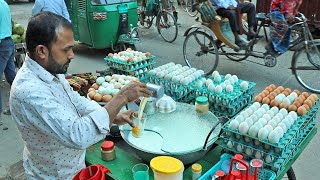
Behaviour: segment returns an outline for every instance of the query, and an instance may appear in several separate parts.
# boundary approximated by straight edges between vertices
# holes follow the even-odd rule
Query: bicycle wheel
[[[295,76],[297,80],[303,87],[312,92],[316,93],[320,93],[320,79],[314,77],[318,77],[320,73],[320,39],[316,39],[318,40],[309,41],[309,45],[308,50],[305,48],[303,48],[295,52],[292,59],[292,72]]]
[[[180,4],[181,8],[185,11],[187,11],[187,2],[186,1],[188,0],[180,0]]]
[[[156,23],[158,31],[158,32],[162,37],[165,41],[170,43],[174,41],[177,37],[178,33],[178,29],[177,25],[176,20],[173,15],[170,12],[164,11],[160,12],[159,12],[157,16]]]
[[[290,167],[287,172],[286,175],[287,173],[288,180],[296,180],[296,177],[294,171],[292,167]]]
[[[216,43],[211,36],[210,36],[204,32],[200,31],[195,31],[190,33],[189,33],[184,41],[183,48],[183,54],[185,61],[189,67],[195,67],[195,68],[204,70],[205,74],[207,75],[211,75],[211,74],[216,68],[218,64],[219,57],[218,50]]]
[[[237,61],[237,62],[245,60],[249,55],[249,52],[248,54],[247,49],[241,49],[241,50],[237,52],[233,49],[226,45],[220,46],[221,50],[227,58],[233,61]]]
[[[185,0],[186,2],[186,10],[188,14],[192,17],[196,16],[198,13],[198,11],[194,10],[196,11],[192,12],[192,5],[194,1],[195,0]]]

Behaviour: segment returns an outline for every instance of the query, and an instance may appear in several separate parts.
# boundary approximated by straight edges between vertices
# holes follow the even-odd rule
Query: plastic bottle
[[[115,159],[116,158],[115,149],[114,143],[111,141],[104,141],[101,145],[101,156],[104,161],[111,161]]]
[[[196,163],[192,165],[192,180],[196,180],[200,178],[201,176],[202,170],[202,166],[200,164]]]
[[[200,96],[196,98],[195,106],[196,110],[197,113],[204,114],[208,113],[209,109],[209,107],[208,98],[204,96]]]

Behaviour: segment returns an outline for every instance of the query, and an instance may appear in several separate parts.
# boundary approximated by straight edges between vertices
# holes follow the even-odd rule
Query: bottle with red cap
[[[115,159],[116,158],[115,149],[114,143],[111,141],[104,141],[101,145],[101,156],[104,161],[111,161]]]

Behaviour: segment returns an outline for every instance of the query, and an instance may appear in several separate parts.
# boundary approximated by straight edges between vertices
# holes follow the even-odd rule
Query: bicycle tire
[[[316,88],[309,86],[312,84],[312,86],[315,85],[320,84],[320,81],[319,83],[315,81],[314,77],[317,77],[320,73],[320,66],[316,66],[315,63],[311,57],[311,51],[308,52],[305,47],[306,46],[302,46],[304,47],[294,52],[292,59],[292,65],[291,63],[292,73],[295,75],[296,79],[299,83],[301,85],[306,89],[314,93],[320,93],[320,88],[316,87]],[[312,49],[315,45],[319,50],[320,46],[320,39],[315,40],[308,42],[312,44],[308,49]],[[308,61],[302,61],[302,62],[304,66],[300,66],[300,64],[299,60],[302,60],[304,52],[306,53],[306,57]],[[303,71],[304,72],[303,74],[308,76],[310,78],[302,78],[302,74],[299,73]],[[314,75],[310,74],[311,69],[315,71]],[[316,55],[319,61],[320,54],[316,53]],[[305,66],[306,62],[311,64],[309,66]],[[320,65],[320,62],[316,65]],[[320,51],[315,51],[318,52]],[[308,84],[307,82],[308,79]]]
[[[192,12],[192,6],[193,0],[186,0],[186,12],[190,15],[188,16],[195,17],[198,13],[198,11],[194,10],[196,11]]]
[[[178,33],[178,28],[176,20],[173,15],[169,12],[165,11],[160,11],[162,12],[159,12],[156,19],[156,23],[158,32],[162,37],[165,41],[171,43],[176,40]],[[167,37],[164,32],[164,29],[168,30],[169,28],[173,29],[174,33],[172,36]],[[167,33],[170,34],[172,33]]]
[[[219,61],[219,57],[218,50],[216,43],[211,36],[210,36],[204,32],[200,31],[193,31],[187,35],[184,41],[183,48],[183,53],[184,59],[186,63],[189,67],[194,67],[197,69],[203,69],[207,77],[208,76],[215,70],[217,66]],[[194,54],[195,56],[194,58],[188,57],[187,54],[187,48],[188,50],[189,51],[194,50],[199,51]],[[200,42],[199,37],[202,36],[211,42],[208,43],[209,47],[207,47],[207,44],[204,40],[204,43]],[[189,49],[187,47],[189,41],[191,37],[195,37],[195,41],[196,40],[194,44],[189,43],[191,45]],[[207,58],[210,61],[206,62],[205,61],[205,57],[204,59],[203,55],[213,54],[213,57]],[[200,45],[200,51],[196,48],[196,44]],[[199,61],[194,60],[198,57],[199,57]],[[199,35],[198,37],[196,36]],[[213,63],[211,62],[214,61]]]
[[[296,180],[296,177],[294,171],[292,167],[290,167],[287,172],[286,175],[287,173],[288,180]]]
[[[236,52],[231,48],[226,48],[222,46],[221,45],[221,50],[227,53],[229,52],[227,51],[233,51],[231,52],[236,54],[237,55],[225,54],[225,55],[228,59],[234,61],[239,62],[245,60],[246,60],[249,55],[249,52],[248,54],[247,49],[243,50],[238,51],[240,52]],[[239,54],[242,52],[243,52],[243,55]],[[226,44],[225,46],[227,46]]]
[[[180,0],[180,5],[182,9],[186,12],[187,10],[187,5],[186,1],[188,0]],[[181,5],[181,3],[182,3],[182,4]]]

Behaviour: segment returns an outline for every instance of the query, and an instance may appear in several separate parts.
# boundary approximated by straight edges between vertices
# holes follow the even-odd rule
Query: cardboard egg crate
[[[111,68],[123,71],[128,72],[136,71],[155,64],[155,58],[157,58],[153,55],[149,56],[147,56],[147,58],[143,60],[136,62],[127,62],[110,57],[106,57],[104,58],[107,63],[107,65]]]

